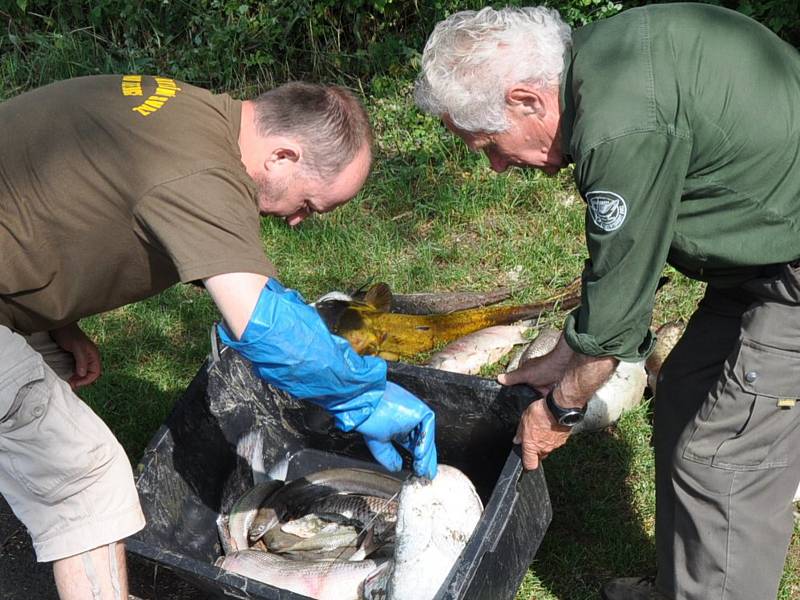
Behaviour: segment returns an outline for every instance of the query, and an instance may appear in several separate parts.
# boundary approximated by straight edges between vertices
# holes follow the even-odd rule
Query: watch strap
[[[573,407],[563,407],[558,404],[554,397],[555,387],[548,392],[545,401],[547,406],[553,416],[560,425],[568,427],[573,427],[583,421],[585,414],[585,407],[581,409]]]

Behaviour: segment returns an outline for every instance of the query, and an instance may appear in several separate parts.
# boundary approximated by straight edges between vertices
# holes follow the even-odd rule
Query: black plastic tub
[[[281,393],[254,376],[249,363],[227,347],[200,370],[146,449],[138,469],[137,486],[147,521],[146,529],[127,541],[128,550],[179,575],[212,596],[270,600],[305,600],[303,596],[218,569],[213,562],[222,553],[215,524],[223,499],[223,487],[237,464],[236,444],[242,435],[255,427],[264,432],[264,464],[288,461],[288,479],[333,466],[365,465],[380,471],[359,435],[338,432],[324,411]],[[471,478],[486,507],[474,534],[438,592],[436,600],[512,600],[539,547],[552,515],[543,469],[524,473],[518,451],[511,443],[520,413],[533,398],[528,388],[503,387],[490,380],[390,362],[389,378],[422,397],[437,414],[437,444],[439,462],[457,467]]]

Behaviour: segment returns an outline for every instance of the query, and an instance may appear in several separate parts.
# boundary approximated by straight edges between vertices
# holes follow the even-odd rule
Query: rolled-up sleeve
[[[633,362],[646,358],[652,350],[653,338],[649,328],[657,284],[665,263],[674,232],[676,217],[691,151],[691,140],[664,132],[633,132],[600,144],[576,161],[575,177],[578,188],[587,205],[586,220],[586,238],[589,255],[582,277],[582,304],[567,317],[564,330],[567,343],[577,353],[594,356],[612,356],[620,360]]]

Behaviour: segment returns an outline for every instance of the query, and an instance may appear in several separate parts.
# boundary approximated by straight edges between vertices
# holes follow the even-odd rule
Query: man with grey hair
[[[371,160],[371,130],[364,110],[352,93],[340,88],[296,82],[271,90],[254,100],[240,101],[165,77],[111,75],[64,80],[0,103],[0,257],[0,492],[28,529],[39,561],[52,562],[59,595],[64,600],[123,600],[128,598],[123,540],[145,524],[128,459],[111,432],[74,391],[97,380],[102,369],[97,346],[79,329],[79,320],[153,295],[176,283],[202,282],[223,316],[220,337],[248,358],[259,375],[275,386],[327,409],[340,429],[360,433],[370,451],[388,470],[400,470],[402,460],[392,443],[399,443],[412,452],[417,475],[435,476],[434,414],[419,399],[386,379],[385,360],[358,356],[344,339],[330,335],[318,314],[295,292],[280,285],[260,239],[259,214],[278,216],[294,227],[313,213],[329,212],[356,195],[368,176]]]
[[[510,166],[535,167],[552,174],[572,162],[576,184],[587,205],[585,229],[589,256],[583,274],[582,305],[569,315],[556,350],[498,378],[505,384],[528,383],[546,396],[525,411],[517,433],[526,468],[536,468],[540,460],[567,441],[572,426],[581,421],[586,402],[621,361],[640,361],[650,354],[654,341],[649,329],[656,287],[665,262],[709,285],[683,337],[662,367],[655,404],[657,578],[613,580],[600,593],[607,600],[726,598],[732,600],[775,598],[792,529],[791,502],[800,477],[800,343],[800,55],[763,26],[740,14],[709,5],[685,4],[639,7],[571,32],[554,10],[542,7],[461,12],[438,24],[427,42],[415,94],[419,107],[440,117],[472,150],[485,152],[493,169],[501,172]]]

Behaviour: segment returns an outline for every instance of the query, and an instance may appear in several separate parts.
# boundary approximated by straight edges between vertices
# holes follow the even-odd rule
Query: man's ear
[[[268,171],[294,166],[301,160],[301,151],[299,146],[288,144],[284,144],[274,148],[265,161],[264,168]]]
[[[523,115],[536,115],[542,117],[546,114],[546,107],[542,91],[535,86],[521,82],[512,86],[506,93],[506,102],[510,110],[519,112]]]

